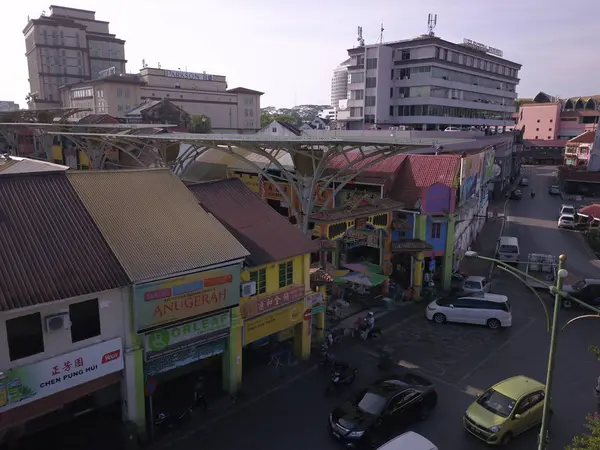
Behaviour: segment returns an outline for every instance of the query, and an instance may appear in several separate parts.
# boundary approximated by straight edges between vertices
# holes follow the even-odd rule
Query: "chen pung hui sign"
[[[240,268],[238,264],[230,266],[191,274],[179,277],[134,286],[134,299],[135,323],[137,331],[141,332],[171,323],[237,305],[240,297]]]
[[[68,353],[10,370],[0,374],[0,413],[49,396],[65,390],[122,370],[124,366],[121,337],[119,337]]]

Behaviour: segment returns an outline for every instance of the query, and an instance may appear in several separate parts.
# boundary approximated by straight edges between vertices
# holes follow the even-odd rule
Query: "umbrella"
[[[383,273],[382,268],[378,265],[368,262],[364,262],[360,263],[354,263],[344,264],[343,267],[355,272],[381,274]]]
[[[388,277],[380,274],[370,273],[352,272],[340,278],[347,282],[369,287],[377,286],[388,280]]]

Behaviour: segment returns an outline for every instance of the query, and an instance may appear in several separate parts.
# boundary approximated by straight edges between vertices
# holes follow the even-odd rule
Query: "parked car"
[[[600,279],[583,279],[572,285],[564,285],[563,290],[579,300],[592,306],[599,307],[600,309]],[[570,308],[581,306],[569,299],[563,298],[562,301],[562,307],[569,310]]]
[[[471,434],[489,444],[500,445],[506,445],[515,437],[540,423],[542,418],[542,412],[545,396],[545,385],[533,379],[523,376],[516,376],[502,381],[479,395],[477,400],[469,406],[463,418],[463,424],[466,430]]]
[[[564,215],[570,215],[574,217],[575,216],[577,212],[576,208],[572,205],[570,205],[562,204],[558,215],[558,219],[559,218]]]
[[[444,129],[445,132],[457,132],[461,131],[461,129],[457,127],[455,127],[449,126]]]
[[[393,375],[377,381],[351,398],[333,411],[329,417],[329,427],[334,438],[348,447],[361,448],[373,448],[377,441],[394,429],[404,426],[413,421],[426,419],[431,411],[437,404],[437,394],[433,384],[422,376],[412,373],[407,373],[399,375]]]
[[[564,214],[559,217],[558,222],[557,224],[558,228],[563,228],[574,229],[576,228],[576,224],[574,216],[569,214]]]
[[[421,435],[412,431],[409,431],[387,442],[376,450],[438,450],[438,447],[436,446],[430,441]]]
[[[522,198],[522,191],[518,189],[514,190],[512,190],[510,194],[510,199],[515,200],[521,200]]]
[[[552,185],[549,187],[548,194],[554,196],[559,195],[561,194],[560,189],[561,188],[557,185]]]
[[[529,179],[526,177],[522,177],[519,181],[519,186],[528,186],[529,184]]]
[[[491,283],[486,277],[480,276],[468,276],[464,281],[462,287],[462,293],[486,293],[491,291]]]
[[[491,329],[498,329],[504,327],[510,327],[512,324],[512,318],[511,307],[506,296],[496,294],[484,293],[458,297],[448,296],[436,299],[427,306],[426,313],[427,319],[439,324],[451,322],[485,325]]]

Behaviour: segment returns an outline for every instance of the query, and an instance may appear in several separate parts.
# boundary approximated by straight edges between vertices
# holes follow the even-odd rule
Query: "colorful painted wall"
[[[440,184],[434,184],[428,188],[421,199],[421,209],[423,214],[437,214],[435,215],[453,213],[454,209],[456,190]]]
[[[433,246],[433,253],[436,257],[445,253],[447,237],[448,237],[447,230],[447,222],[436,221],[430,215],[426,220],[426,241]],[[426,256],[432,256],[428,254],[428,252],[426,252]]]

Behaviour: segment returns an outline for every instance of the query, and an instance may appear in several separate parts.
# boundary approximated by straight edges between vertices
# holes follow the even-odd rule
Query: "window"
[[[366,96],[365,99],[365,106],[375,106],[376,104],[376,97],[374,96]]]
[[[537,119],[537,123],[540,123],[540,119]]]
[[[365,87],[368,88],[375,88],[376,86],[376,78],[374,77],[369,77],[367,78],[366,79],[366,83]]]
[[[356,72],[358,73],[353,73],[349,74],[349,83],[362,83],[364,80],[364,73],[362,72]]]
[[[410,50],[402,50],[401,55],[401,60],[409,60],[411,59],[411,55]]]
[[[266,269],[260,269],[250,273],[250,280],[256,282],[256,295],[261,294],[266,292]]]
[[[101,329],[99,307],[97,298],[72,304],[69,307],[69,312],[71,323],[71,337],[73,343],[78,342],[98,336],[101,334]]]
[[[121,97],[123,96],[123,92],[122,88],[118,88],[117,91],[117,97]]]
[[[432,223],[431,226],[431,238],[433,239],[437,239],[441,237],[441,232],[442,224],[440,223]]]
[[[536,131],[539,131],[539,128],[536,128]]]
[[[377,58],[368,58],[366,61],[366,68],[369,69],[376,69],[377,67]]]
[[[293,284],[293,263],[294,262],[290,261],[285,263],[279,264],[279,289],[287,286]]]
[[[394,116],[394,106],[392,105],[390,106],[389,107],[389,114],[390,116]]]
[[[275,133],[277,132],[277,128],[276,127],[272,127],[272,132]]]
[[[353,90],[351,91],[350,92],[352,101],[353,100],[363,100],[364,98],[364,91],[362,90]]]
[[[125,90],[125,96],[126,98],[130,97],[130,90],[131,89],[127,88]]]
[[[35,313],[6,320],[6,327],[9,355],[11,361],[17,360],[44,352],[44,346],[41,313]]]

